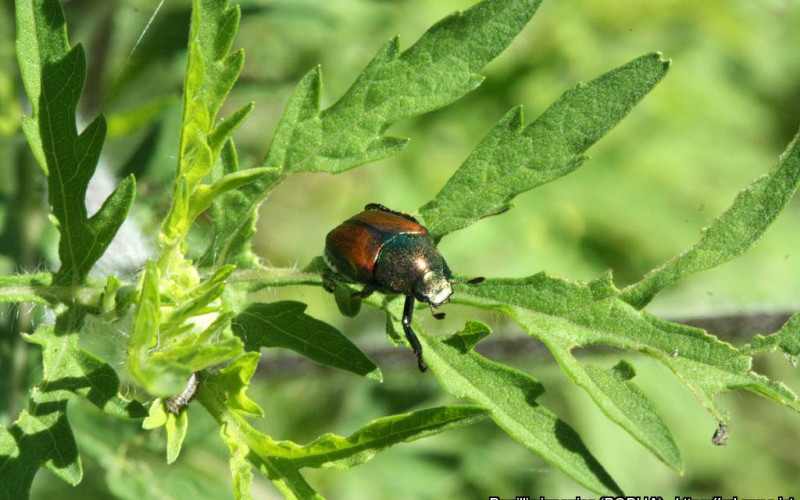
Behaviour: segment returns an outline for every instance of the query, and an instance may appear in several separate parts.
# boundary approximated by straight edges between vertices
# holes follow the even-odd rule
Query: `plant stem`
[[[304,285],[322,285],[322,279],[319,274],[300,271],[292,268],[262,268],[264,269],[234,271],[228,279],[228,283],[252,283],[260,288],[267,287],[274,287]]]

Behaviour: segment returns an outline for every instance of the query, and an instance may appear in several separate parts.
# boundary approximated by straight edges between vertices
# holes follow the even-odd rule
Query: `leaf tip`
[[[383,378],[381,370],[376,366],[373,370],[365,375],[366,378],[372,380],[382,383],[383,382]]]
[[[670,66],[671,68],[672,63],[672,59],[670,58],[666,58],[664,57],[662,51],[658,51],[654,53],[654,55],[663,66],[665,69],[669,69]]]
[[[481,322],[475,321],[468,321],[463,329],[457,332],[448,338],[446,342],[458,348],[463,353],[470,351],[483,339],[491,333],[489,326]]]

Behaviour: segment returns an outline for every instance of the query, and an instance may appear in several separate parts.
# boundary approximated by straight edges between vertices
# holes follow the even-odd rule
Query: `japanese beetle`
[[[325,287],[328,291],[333,291],[333,282],[340,281],[363,284],[365,288],[355,294],[364,298],[376,291],[406,296],[402,321],[404,333],[416,356],[420,371],[425,372],[428,366],[423,361],[421,344],[411,326],[415,300],[428,304],[434,317],[440,319],[444,317],[444,313],[434,313],[432,309],[448,302],[453,292],[452,283],[461,283],[453,280],[452,272],[439,252],[433,239],[426,228],[410,215],[390,209],[380,204],[370,203],[365,206],[365,210],[355,215],[328,233],[323,256],[325,262],[334,274],[326,276]],[[484,278],[476,278],[462,283],[480,283]]]

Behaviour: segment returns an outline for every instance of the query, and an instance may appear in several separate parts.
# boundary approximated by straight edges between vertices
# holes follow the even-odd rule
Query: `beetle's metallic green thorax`
[[[451,277],[449,269],[430,236],[415,234],[396,234],[385,236],[374,270],[374,281],[387,291],[413,296],[418,300],[431,303],[437,306],[446,301],[452,293],[452,287],[448,281]]]

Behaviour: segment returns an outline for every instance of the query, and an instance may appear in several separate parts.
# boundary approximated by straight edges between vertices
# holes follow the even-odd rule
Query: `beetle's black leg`
[[[394,214],[401,217],[416,223],[419,224],[418,220],[409,214],[403,212],[390,209],[382,204],[374,203],[370,203],[365,206],[365,210],[378,210]]]
[[[412,348],[413,351],[417,358],[419,370],[424,373],[428,368],[422,357],[422,347],[417,336],[413,330],[411,324],[414,308],[415,300],[413,296],[406,296],[402,320],[402,325],[407,339]]]
[[[324,290],[330,293],[334,292],[336,281],[329,273],[322,273],[322,285]]]
[[[369,285],[365,285],[360,292],[353,292],[351,296],[354,297],[359,297],[363,299],[367,298],[368,297],[374,292],[378,289],[373,286]]]

